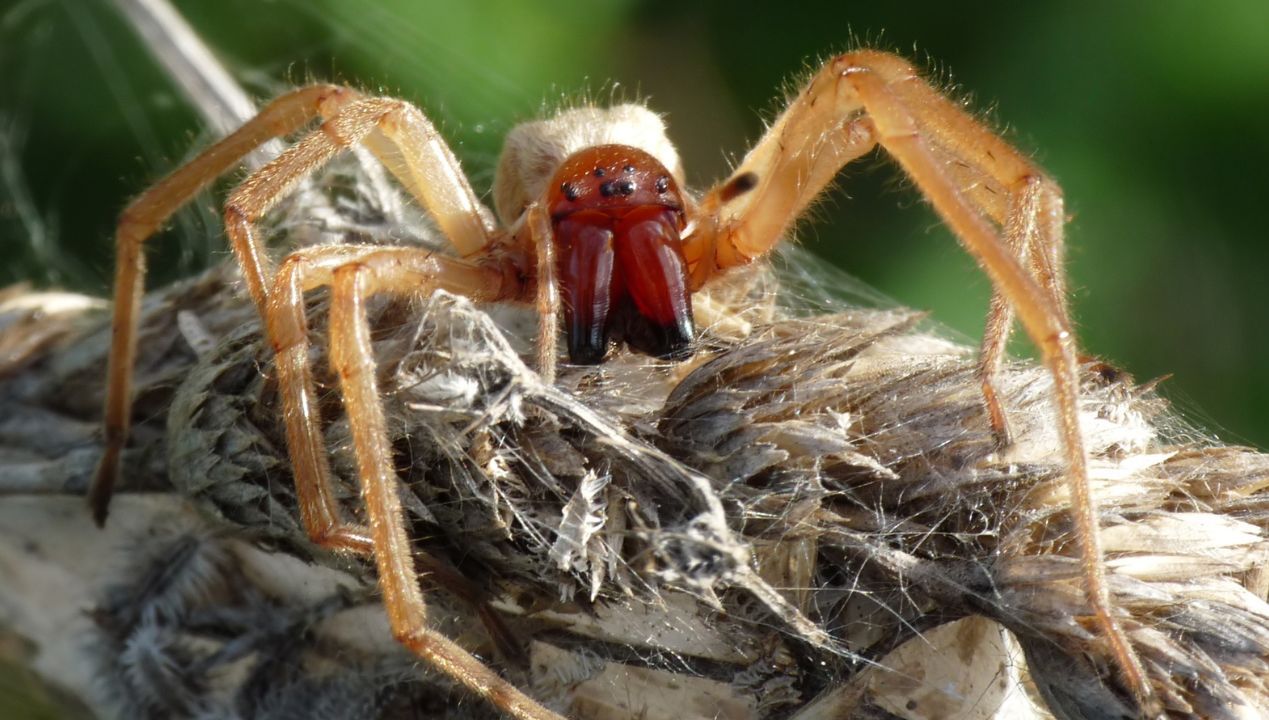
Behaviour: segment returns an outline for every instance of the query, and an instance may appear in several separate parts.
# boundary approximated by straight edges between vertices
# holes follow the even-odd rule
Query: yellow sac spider
[[[880,51],[856,51],[834,57],[815,73],[730,176],[698,196],[684,189],[683,168],[658,116],[639,104],[576,108],[513,128],[506,140],[493,190],[496,216],[482,205],[448,146],[425,116],[410,103],[329,85],[312,85],[278,97],[245,125],[146,191],[126,208],[118,224],[113,330],[105,416],[106,449],[89,495],[97,521],[103,523],[130,425],[131,384],[143,274],[142,245],[178,208],[264,142],[321,123],[234,189],[224,206],[225,227],[272,346],[302,521],[314,542],[329,548],[374,555],[391,629],[400,641],[424,660],[518,719],[558,717],[428,626],[399,499],[364,307],[371,295],[418,296],[442,289],[487,302],[536,303],[540,315],[539,370],[548,381],[554,375],[556,322],[562,314],[570,359],[578,363],[600,363],[614,341],[640,352],[674,359],[693,352],[692,294],[726,271],[766,256],[843,166],[880,145],[895,159],[991,279],[994,287],[979,364],[985,405],[998,438],[1008,443],[1007,420],[994,386],[1015,315],[1039,350],[1053,380],[1053,398],[1077,525],[1088,602],[1127,688],[1148,713],[1157,705],[1140,662],[1118,622],[1105,583],[1096,504],[1091,496],[1077,411],[1077,349],[1070,327],[1062,259],[1064,214],[1061,190],[1037,166],[930,85],[906,60]],[[295,250],[275,269],[256,231],[256,223],[301,181],[340,153],[360,144],[376,156],[431,216],[456,251],[451,257],[412,247],[332,246]],[[305,292],[330,286],[330,352],[353,435],[368,526],[342,520],[334,497],[309,355]]]

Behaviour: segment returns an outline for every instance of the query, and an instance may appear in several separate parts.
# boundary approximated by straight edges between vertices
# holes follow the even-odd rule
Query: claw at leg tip
[[[109,505],[117,479],[120,473],[120,458],[117,450],[113,448],[108,448],[103,455],[99,463],[88,491],[86,499],[94,521],[98,528],[104,527],[108,515]]]

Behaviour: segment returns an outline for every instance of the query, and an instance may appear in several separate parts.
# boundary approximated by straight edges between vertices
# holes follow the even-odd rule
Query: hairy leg
[[[771,250],[797,217],[844,165],[879,145],[893,156],[992,280],[995,289],[980,365],[989,417],[998,433],[1008,432],[994,385],[1014,312],[1039,350],[1052,376],[1059,432],[1062,437],[1088,601],[1127,687],[1147,713],[1157,713],[1158,703],[1139,659],[1114,613],[1104,572],[1096,501],[1089,486],[1086,455],[1079,426],[1075,343],[1070,327],[1061,262],[1063,214],[1060,191],[1035,165],[923,80],[905,60],[886,53],[863,51],[841,55],[828,62],[752,150],[729,179],[714,188],[702,199],[703,221],[684,248],[696,288],[718,270],[751,261]]]
[[[509,294],[518,292],[519,288],[507,288],[507,274],[497,265],[478,265],[414,248],[386,248],[351,246],[313,247],[290,254],[279,269],[266,311],[266,326],[273,350],[288,444],[302,520],[313,541],[326,547],[369,553],[373,545],[368,529],[343,522],[334,492],[333,475],[323,439],[315,383],[309,361],[310,346],[304,292],[332,283],[334,269],[356,262],[377,270],[377,277],[383,278],[380,290],[408,296],[426,296],[438,287],[481,300],[502,299],[504,290]]]
[[[363,142],[425,207],[462,256],[475,255],[490,245],[493,233],[492,221],[464,177],[455,157],[421,112],[404,101],[384,98],[364,98],[348,88],[320,85],[300,89],[277,99],[241,129],[215,145],[147,191],[127,208],[119,222],[115,306],[105,412],[105,449],[88,496],[97,523],[103,523],[120,468],[121,455],[130,424],[132,372],[144,271],[142,243],[169,217],[211,181],[239,163],[245,155],[269,139],[294,132],[318,115],[326,119],[323,125],[246,179],[230,196],[225,205],[225,226],[252,299],[264,317],[272,268],[262,241],[256,236],[254,224],[302,180],[342,151]]]
[[[990,214],[1003,228],[1002,236],[1021,264],[1026,265],[1048,295],[1050,304],[1060,311],[1064,326],[1070,327],[1064,283],[1063,264],[1063,201],[1060,193],[1052,181],[1040,175],[1027,174],[1008,183],[1021,189],[1010,193],[1006,212],[1003,218]],[[1000,371],[1014,319],[1013,307],[1008,298],[999,288],[994,288],[980,350],[979,363],[980,381],[992,428],[1003,447],[1011,444],[1011,435],[995,383]]]
[[[461,250],[476,252],[490,244],[492,229],[486,226],[482,207],[463,177],[451,152],[419,111],[403,101],[381,98],[357,99],[240,185],[226,201],[226,226],[235,247],[258,247],[253,224],[305,177],[341,151],[364,142],[421,201],[437,221],[442,232]],[[335,514],[329,465],[317,427],[315,396],[305,354],[297,343],[306,342],[303,304],[304,276],[295,268],[312,266],[311,277],[363,249],[335,247],[316,253],[292,255],[288,268],[280,273],[276,291],[286,295],[267,298],[262,314],[268,316],[280,381],[298,378],[298,391],[285,395],[289,446],[304,517],[314,541],[330,546],[365,551],[368,541],[363,529],[341,524]]]
[[[111,346],[109,351],[104,419],[104,452],[89,490],[88,501],[99,526],[105,522],[109,500],[119,475],[122,450],[128,438],[131,416],[132,377],[145,268],[142,244],[178,210],[210,183],[235,166],[248,154],[269,140],[295,132],[319,114],[333,114],[341,105],[357,95],[353,90],[331,85],[316,85],[297,89],[272,101],[252,120],[147,190],[125,208],[117,224],[115,286]],[[270,273],[267,259],[259,246],[236,247],[249,290],[258,307],[263,306],[265,280]]]
[[[308,346],[303,291],[324,285],[331,285],[330,358],[337,374],[353,438],[369,529],[353,528],[357,533],[366,533],[375,558],[390,625],[398,640],[421,658],[514,717],[529,720],[562,720],[458,646],[426,625],[426,605],[419,587],[414,554],[407,534],[380,392],[365,303],[371,295],[383,293],[405,298],[426,295],[439,288],[489,301],[519,296],[523,289],[508,285],[508,270],[495,264],[479,265],[410,248],[341,247],[312,248],[292,255],[283,264],[269,307],[269,334],[277,349],[280,391],[284,399],[289,445],[295,450],[315,452],[320,459],[292,457],[296,467],[315,464],[330,472],[321,443],[311,372],[307,362]],[[298,478],[296,490],[303,489],[302,511],[330,519],[332,528],[351,527],[340,524],[326,478]]]

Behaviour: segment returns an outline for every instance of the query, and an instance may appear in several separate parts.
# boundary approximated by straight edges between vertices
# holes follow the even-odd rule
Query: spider
[[[643,354],[682,358],[694,352],[693,294],[723,272],[765,257],[844,165],[880,146],[894,158],[989,276],[994,287],[978,364],[987,417],[1002,444],[1008,444],[1008,421],[994,385],[1016,315],[1050,372],[1089,605],[1125,686],[1147,713],[1157,706],[1143,668],[1116,617],[1104,576],[1096,503],[1091,495],[1077,413],[1077,356],[1065,295],[1062,194],[1041,169],[928,83],[902,57],[866,49],[836,56],[815,73],[728,178],[698,196],[684,190],[683,169],[660,117],[639,104],[576,108],[514,128],[507,137],[492,190],[496,216],[483,206],[448,146],[420,110],[402,100],[368,96],[347,87],[314,84],[282,95],[233,133],[143,193],[124,210],[118,223],[115,298],[105,411],[105,451],[88,496],[97,522],[104,522],[130,425],[131,379],[144,270],[142,245],[178,208],[262,143],[321,123],[231,192],[224,207],[226,233],[271,342],[301,518],[313,541],[328,548],[373,556],[392,632],[409,650],[512,716],[535,720],[558,717],[428,625],[396,484],[365,308],[371,295],[418,296],[442,289],[481,301],[536,304],[539,315],[538,366],[545,379],[555,374],[557,321],[562,314],[569,358],[579,364],[600,363],[615,341]],[[274,268],[254,225],[301,181],[340,153],[359,145],[367,147],[430,214],[456,252],[451,256],[409,247],[331,246],[297,249]],[[368,526],[343,520],[332,487],[332,470],[323,444],[309,346],[305,293],[321,286],[330,287],[330,354],[352,431]]]

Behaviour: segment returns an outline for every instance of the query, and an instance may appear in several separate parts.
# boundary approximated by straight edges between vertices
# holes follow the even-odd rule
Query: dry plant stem
[[[818,541],[821,552],[807,560],[814,578],[773,583],[811,590],[814,623],[844,642],[858,637],[834,621],[836,603],[859,606],[822,580],[873,568],[850,584],[849,598],[878,597],[899,615],[881,622],[882,641],[854,640],[894,671],[912,667],[885,652],[904,629],[969,611],[999,619],[1025,643],[1036,683],[1067,693],[1046,699],[1066,717],[1132,717],[1129,699],[1101,687],[1109,654],[1099,633],[1070,619],[1087,613],[1077,566],[1060,554],[1073,533],[1045,370],[1028,363],[1008,363],[1001,378],[1018,438],[1008,457],[993,457],[993,440],[980,409],[972,352],[909,331],[884,331],[908,315],[867,311],[758,325],[748,339],[725,342],[706,364],[670,376],[624,354],[602,370],[564,369],[565,392],[541,385],[483,312],[444,294],[408,307],[416,322],[401,323],[402,303],[373,323],[381,386],[398,468],[409,468],[402,502],[414,503],[461,486],[476,414],[505,454],[524,460],[484,489],[530,487],[530,494],[468,496],[467,511],[434,505],[439,530],[411,537],[416,548],[438,538],[436,568],[462,560],[486,563],[495,584],[550,607],[562,584],[577,588],[544,549],[508,536],[483,552],[470,545],[472,507],[527,516],[529,528],[553,528],[581,468],[544,476],[537,469],[563,446],[586,454],[585,467],[618,466],[613,483],[645,494],[662,516],[646,528],[651,538],[680,536],[693,511],[666,516],[693,496],[688,475],[667,476],[668,461],[707,473],[732,525],[748,529],[733,539],[768,568],[785,562],[770,538]],[[1165,403],[1129,381],[1085,374],[1080,408],[1096,491],[1116,511],[1105,534],[1117,604],[1129,612],[1148,665],[1173,717],[1244,718],[1269,706],[1263,686],[1269,643],[1263,579],[1269,458],[1246,449],[1215,446],[1165,414]],[[153,462],[129,462],[130,486],[162,491],[130,496],[111,524],[112,540],[131,527],[145,548],[160,518],[135,515],[140,505],[179,505],[183,493],[239,537],[275,536],[298,557],[280,556],[319,579],[330,567],[316,566],[288,482],[273,380],[258,374],[270,346],[254,327],[228,267],[147,298],[143,338],[172,335],[178,314],[195,313],[210,334],[231,340],[199,357],[182,343],[142,342],[141,431]],[[30,553],[25,536],[46,550],[59,544],[98,569],[142,560],[127,544],[100,541],[55,494],[84,487],[99,443],[88,430],[97,412],[86,402],[66,408],[66,394],[86,398],[100,395],[108,336],[91,314],[69,324],[72,334],[1,386],[0,493],[46,493],[7,501],[0,551],[16,571],[0,589],[6,599],[25,591],[37,613],[43,588],[25,583],[60,562],[52,552]],[[762,710],[736,718],[806,717],[883,717],[867,699],[852,706],[831,693],[867,682],[827,647],[814,647],[789,614],[772,608],[738,627],[705,608],[679,616],[623,593],[649,591],[638,577],[606,576],[599,588],[616,645],[511,621],[515,638],[574,648],[577,658],[608,657],[610,672],[563,698],[638,698],[642,666],[618,675],[635,658],[661,658],[664,682],[690,688],[698,680],[729,685],[752,660],[703,652],[732,624],[733,648],[765,646],[777,618],[783,645],[828,663],[827,681],[786,665],[773,679],[801,691],[783,710],[761,704],[771,688],[740,683],[739,697],[756,698]],[[425,589],[430,617],[474,652],[484,635],[469,606],[495,597],[479,579],[464,597],[460,621]],[[442,405],[451,385],[425,390],[417,379],[440,372],[482,388],[470,404]],[[961,645],[934,644],[931,635],[912,642],[934,664],[965,664]],[[763,459],[772,439],[804,437],[807,423],[824,431],[823,446],[798,441],[789,457]],[[740,577],[718,584],[725,607],[753,606]],[[567,605],[548,612],[583,627],[595,627],[594,608]],[[652,637],[625,618],[645,611],[655,623],[676,625],[677,635]],[[654,458],[637,427],[663,427],[669,459]],[[377,577],[371,566],[318,554],[371,586]],[[314,344],[326,344],[325,305],[310,305]],[[46,490],[32,490],[31,453],[47,460]],[[327,442],[344,446],[350,424],[326,417]],[[897,708],[929,696],[910,685],[887,695]],[[498,400],[510,376],[530,416]],[[831,491],[805,516],[796,507],[819,484]],[[488,718],[482,704],[466,702],[454,719]],[[403,660],[390,637],[381,637],[375,653]],[[64,460],[67,433],[77,438],[81,462]],[[345,518],[363,511],[359,499],[340,495]],[[278,584],[309,600],[308,579]],[[717,717],[685,711],[647,713],[644,717]],[[649,390],[675,397],[663,406],[643,402]],[[271,507],[262,512],[252,488],[274,494]],[[606,506],[609,516],[630,510],[616,497]],[[31,535],[14,534],[18,518],[32,526]],[[654,597],[683,597],[662,583]],[[600,372],[618,386],[586,382]],[[903,614],[906,597],[925,610]],[[842,463],[843,446],[863,456]],[[130,669],[114,654],[105,667]],[[627,562],[647,557],[627,545]],[[927,708],[917,718],[949,717]],[[719,446],[737,451],[720,463]],[[983,658],[991,678],[996,655]],[[74,597],[101,598],[89,588]],[[82,633],[70,641],[82,654]]]
[[[220,135],[228,135],[257,114],[257,107],[185,20],[167,0],[114,0],[113,4],[125,17],[186,99]]]

